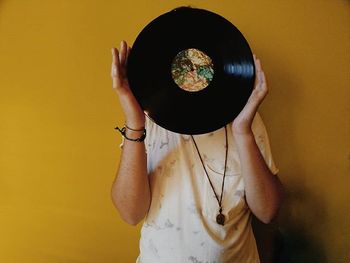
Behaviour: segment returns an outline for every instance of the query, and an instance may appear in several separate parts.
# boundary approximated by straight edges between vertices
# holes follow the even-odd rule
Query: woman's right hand
[[[131,49],[123,39],[120,44],[120,51],[113,47],[112,50],[112,62],[111,75],[113,84],[113,88],[117,94],[119,98],[121,105],[125,115],[125,121],[127,126],[136,129],[142,129],[145,124],[145,115],[139,103],[138,103],[129,86],[129,83],[127,77],[127,63],[129,54]]]

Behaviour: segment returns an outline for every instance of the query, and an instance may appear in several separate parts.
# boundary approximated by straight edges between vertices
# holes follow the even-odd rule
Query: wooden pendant
[[[225,221],[225,216],[221,213],[219,213],[216,218],[216,222],[221,225],[224,225]]]

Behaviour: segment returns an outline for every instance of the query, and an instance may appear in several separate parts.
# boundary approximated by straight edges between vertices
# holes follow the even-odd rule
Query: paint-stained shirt
[[[172,132],[161,127],[146,117],[147,136],[145,142],[147,157],[147,164],[152,197],[149,211],[145,219],[141,230],[140,247],[140,253],[136,261],[138,263],[182,263],[186,262],[201,263],[255,263],[260,262],[255,239],[252,231],[251,222],[252,215],[245,199],[245,190],[243,178],[241,172],[241,165],[235,141],[232,132],[231,124],[227,124],[228,138],[228,155],[223,197],[222,201],[223,213],[226,219],[223,226],[216,223],[216,217],[219,212],[219,205],[199,157],[198,153],[190,136]],[[210,179],[216,193],[220,197],[225,164],[225,131],[224,127],[213,132],[193,136],[197,145]],[[272,173],[277,175],[278,169],[275,165],[271,152],[268,135],[261,117],[258,112],[253,121],[252,128],[258,147]]]

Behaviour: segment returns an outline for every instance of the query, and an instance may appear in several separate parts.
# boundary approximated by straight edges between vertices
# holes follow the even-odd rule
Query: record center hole
[[[174,58],[171,65],[171,69],[172,77],[175,83],[182,89],[191,92],[196,92],[201,90],[205,88],[209,85],[213,78],[214,74],[213,63],[211,58],[203,52],[199,50],[194,48],[190,48],[179,52]]]

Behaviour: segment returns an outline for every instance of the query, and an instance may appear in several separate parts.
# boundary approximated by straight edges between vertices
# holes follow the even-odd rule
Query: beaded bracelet
[[[129,140],[130,141],[141,142],[145,140],[146,136],[146,129],[144,128],[141,130],[133,130],[135,131],[143,131],[143,133],[140,137],[135,139],[127,137],[126,134],[126,124],[121,130],[119,127],[113,128],[119,131],[125,139]],[[127,128],[130,129],[129,127]],[[131,129],[132,130],[134,129]]]

